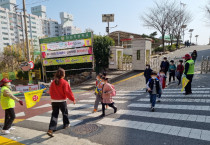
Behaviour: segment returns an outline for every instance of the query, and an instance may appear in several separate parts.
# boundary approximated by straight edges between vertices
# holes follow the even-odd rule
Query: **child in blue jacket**
[[[158,78],[157,77],[157,73],[153,71],[151,74],[151,80],[150,78],[147,84],[147,88],[150,95],[151,111],[154,112],[155,110],[156,98],[158,94],[162,94],[162,87]]]

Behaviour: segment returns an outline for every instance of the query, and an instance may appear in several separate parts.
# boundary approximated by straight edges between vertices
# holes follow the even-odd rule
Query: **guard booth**
[[[132,40],[132,66],[133,70],[144,70],[146,64],[150,64],[151,48],[151,42],[152,40],[148,38],[135,38],[133,39]]]
[[[123,63],[121,63],[123,56],[123,47],[117,46],[114,46],[110,47],[110,52],[109,65],[109,69],[113,69],[117,70],[115,69],[119,69],[123,66],[120,65]]]

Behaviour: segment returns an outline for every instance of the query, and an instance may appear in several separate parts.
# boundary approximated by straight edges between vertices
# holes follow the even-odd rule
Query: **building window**
[[[0,13],[5,13],[5,11],[0,10]]]
[[[2,27],[2,29],[9,29],[6,27]]]
[[[8,43],[4,43],[5,46],[6,44],[6,46],[10,44]]]
[[[137,50],[137,60],[140,60],[140,50]]]
[[[3,37],[3,40],[10,40],[7,38]]]
[[[8,33],[4,32],[1,33],[4,35],[8,35]]]
[[[7,22],[1,22],[1,24],[7,24]]]

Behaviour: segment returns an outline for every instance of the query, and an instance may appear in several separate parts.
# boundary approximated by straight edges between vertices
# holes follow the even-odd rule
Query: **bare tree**
[[[206,6],[205,9],[207,17],[207,20],[210,21],[210,0],[209,2]]]
[[[168,26],[168,20],[170,15],[170,11],[167,10],[170,10],[166,7],[168,7],[168,1],[162,1],[160,2],[155,2],[155,6],[151,8],[149,8],[149,11],[142,16],[143,22],[144,20],[144,25],[148,27],[153,28],[157,30],[161,33],[162,37],[162,45],[165,52],[165,39],[164,39],[166,32],[167,34]]]
[[[173,23],[174,31],[174,37],[175,37],[177,41],[176,40],[177,48],[180,43],[181,34],[183,30],[183,26],[186,25],[187,25],[192,21],[192,17],[190,13],[185,9],[178,9],[180,10],[176,10],[174,14],[174,25]]]
[[[165,40],[164,38],[166,34],[170,34],[171,44],[172,45],[174,37],[177,39],[177,44],[179,44],[179,42],[182,30],[182,26],[188,24],[191,20],[191,16],[187,11],[186,9],[181,9],[179,3],[176,2],[178,1],[170,1],[166,0],[168,1],[157,1],[155,2],[155,6],[149,9],[149,11],[142,16],[143,21],[145,26],[153,28],[157,30],[161,33],[162,37],[162,44],[165,52]]]

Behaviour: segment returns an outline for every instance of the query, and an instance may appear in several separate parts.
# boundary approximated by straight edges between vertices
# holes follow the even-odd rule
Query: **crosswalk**
[[[183,137],[191,139],[195,139],[207,141],[210,141],[210,88],[193,88],[193,94],[185,96],[181,94],[180,89],[165,89],[162,98],[161,103],[156,103],[156,112],[150,112],[150,107],[149,98],[148,94],[143,91],[118,91],[117,96],[113,97],[118,108],[117,114],[113,114],[113,110],[110,108],[105,112],[108,114],[112,114],[93,122],[98,124],[113,127],[120,127],[124,128],[133,129],[161,134],[165,134],[174,136],[179,137]],[[68,107],[70,116],[71,126],[74,126],[85,123],[85,119],[88,118],[98,117],[101,113],[101,105],[99,105],[99,112],[92,113],[94,102],[95,95],[89,98],[84,100],[80,100],[77,104],[69,104]],[[51,110],[43,115],[33,117],[26,120],[33,121],[43,123],[49,123],[50,121]],[[62,120],[61,115],[57,123],[62,126]]]

